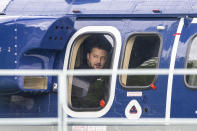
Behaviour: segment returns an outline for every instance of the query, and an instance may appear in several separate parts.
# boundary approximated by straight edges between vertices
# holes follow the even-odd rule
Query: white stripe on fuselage
[[[175,38],[172,50],[170,65],[170,69],[169,67],[170,72],[168,78],[168,86],[167,91],[166,106],[166,117],[165,115],[166,120],[169,120],[170,119],[171,105],[172,92],[173,78],[173,72],[174,70],[176,57],[178,45],[180,37],[180,35],[176,35]],[[179,23],[178,28],[176,33],[181,33],[182,31],[182,30],[184,23],[184,18],[181,18]]]

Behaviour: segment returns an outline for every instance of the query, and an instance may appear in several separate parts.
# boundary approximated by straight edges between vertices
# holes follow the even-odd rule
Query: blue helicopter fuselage
[[[72,37],[82,29],[88,27],[113,27],[118,31],[121,37],[120,49],[120,54],[118,58],[111,61],[118,61],[118,69],[122,68],[123,61],[128,40],[133,36],[150,34],[157,35],[160,39],[160,44],[158,54],[159,61],[157,69],[170,69],[173,65],[173,69],[186,68],[186,64],[188,55],[188,51],[191,45],[191,41],[196,38],[197,24],[196,19],[197,15],[197,11],[194,7],[197,2],[184,0],[177,3],[177,0],[167,1],[141,0],[137,1],[133,0],[115,0],[78,0],[74,1],[70,0],[59,0],[53,1],[41,0],[36,2],[32,1],[18,0],[14,0],[9,2],[0,15],[0,69],[55,69],[62,70],[64,67],[66,51],[72,52],[73,48],[68,49],[68,44]],[[141,111],[140,116],[135,116],[142,118],[165,118],[170,114],[170,118],[196,118],[197,105],[195,101],[197,97],[197,91],[195,87],[188,86],[184,75],[172,75],[172,80],[169,79],[169,75],[157,75],[154,84],[157,88],[156,90],[151,88],[145,89],[138,88],[126,89],[117,76],[114,89],[114,98],[109,100],[112,104],[108,110],[104,108],[102,110],[107,110],[101,117],[118,117],[122,118],[127,117],[126,109],[133,100],[133,105],[137,103],[135,113],[140,109]],[[55,76],[47,76],[47,88],[43,89],[30,89],[24,88],[24,76],[1,76],[0,79],[0,110],[0,117],[57,117],[57,92],[54,91],[54,84],[58,82]],[[79,36],[92,32],[88,30]],[[94,33],[99,31],[92,29]],[[69,116],[74,117],[73,112]],[[178,44],[176,50],[174,46]],[[68,63],[72,60],[68,59]]]

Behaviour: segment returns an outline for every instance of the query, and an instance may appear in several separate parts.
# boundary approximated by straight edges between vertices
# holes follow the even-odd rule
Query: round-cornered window
[[[65,56],[63,69],[66,73],[67,70],[75,71],[84,70],[90,72],[96,70],[101,71],[105,69],[111,69],[116,70],[118,67],[118,62],[120,54],[121,44],[121,36],[119,31],[115,27],[109,26],[88,26],[78,30],[71,38],[68,43]],[[101,74],[91,74],[91,76],[85,75],[86,76],[69,75],[67,80],[67,102],[62,101],[64,105],[67,114],[73,117],[84,117],[93,118],[100,117],[106,114],[110,109],[113,103],[115,93],[116,81],[116,74],[112,73],[112,74],[102,76]],[[60,93],[60,97],[64,97],[64,93]]]
[[[196,53],[197,47],[197,37],[195,36],[191,41],[190,45],[187,51],[187,57],[186,64],[186,68],[190,69],[194,69],[197,68],[197,51]],[[187,87],[192,88],[196,88],[197,90],[197,75],[185,75],[185,82],[187,86]]]
[[[110,69],[112,66],[111,59],[113,52],[114,42],[113,38],[110,34],[98,33],[87,33],[89,34],[84,34],[77,37],[74,43],[73,43],[70,60],[69,68],[72,69],[88,69],[93,70],[98,69]],[[107,76],[95,75],[91,76],[70,76],[69,79],[69,87],[71,91],[71,95],[70,106],[72,110],[79,111],[96,111],[100,110],[105,107],[105,105],[108,101],[109,100],[110,84],[111,75]]]
[[[128,40],[127,41],[124,52],[124,55],[122,63],[122,69],[153,69],[158,67],[159,59],[158,59],[161,42],[160,38],[158,34],[152,34],[148,33],[150,34],[137,34],[130,36]],[[134,89],[138,88],[139,89],[144,88],[148,88],[150,84],[154,82],[156,78],[156,75],[121,75],[120,77],[120,81],[121,85],[127,89]]]

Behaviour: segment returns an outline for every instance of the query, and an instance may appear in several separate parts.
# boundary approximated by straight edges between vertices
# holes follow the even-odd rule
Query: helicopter
[[[0,7],[0,69],[57,70],[74,70],[86,60],[84,53],[86,52],[86,46],[84,42],[87,38],[93,35],[103,35],[110,43],[113,48],[108,64],[108,69],[192,69],[196,69],[196,41],[197,11],[195,7],[197,3],[193,0],[188,1],[186,0],[179,1],[175,0],[104,0],[54,0],[50,1],[44,0],[35,1],[15,0],[1,0]],[[195,101],[197,89],[196,75],[177,75],[171,73],[164,75],[129,75],[125,74],[114,76],[109,74],[108,89],[105,97],[107,98],[104,107],[72,108],[72,76],[68,77],[68,83],[66,87],[68,104],[67,113],[69,117],[115,118],[141,119],[139,118],[196,118],[197,112],[197,105]],[[26,118],[33,117],[38,118],[57,117],[58,113],[58,81],[56,76],[16,76],[0,76],[0,118],[15,118],[19,117]]]

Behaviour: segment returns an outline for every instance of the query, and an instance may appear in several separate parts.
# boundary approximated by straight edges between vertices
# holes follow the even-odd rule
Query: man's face
[[[107,52],[105,50],[97,48],[92,48],[91,52],[89,53],[87,53],[87,59],[90,66],[94,69],[102,69],[104,66],[106,62],[107,58]]]

